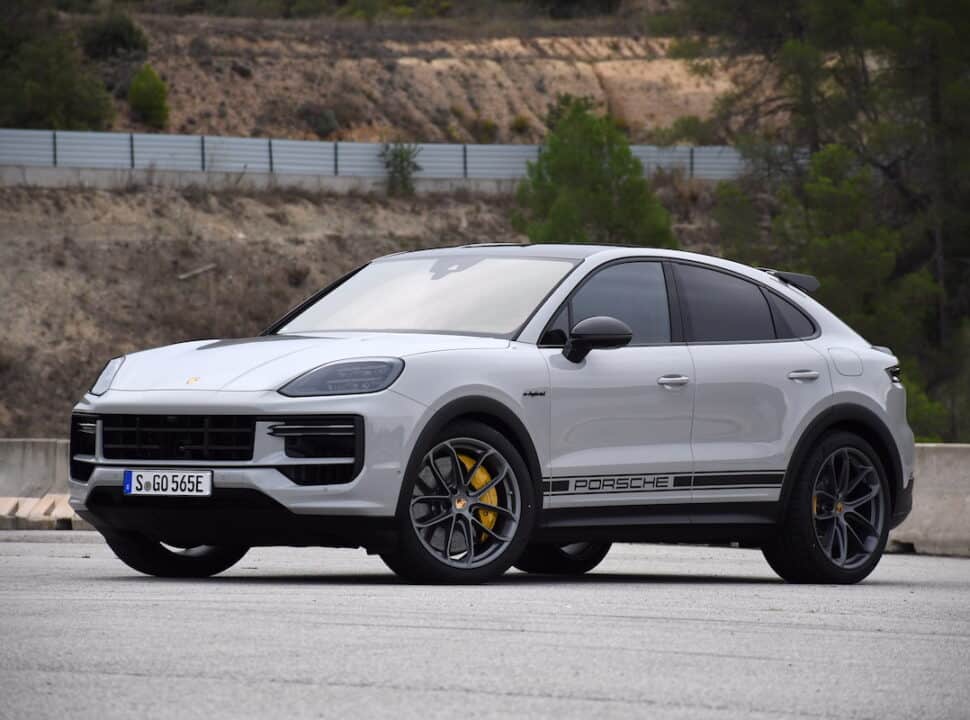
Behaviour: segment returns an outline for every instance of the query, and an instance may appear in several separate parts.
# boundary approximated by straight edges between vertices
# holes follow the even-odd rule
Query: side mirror
[[[626,324],[618,319],[607,316],[594,316],[581,321],[573,327],[563,349],[563,354],[570,362],[579,363],[594,349],[609,349],[622,347],[628,345],[632,338],[632,331]]]

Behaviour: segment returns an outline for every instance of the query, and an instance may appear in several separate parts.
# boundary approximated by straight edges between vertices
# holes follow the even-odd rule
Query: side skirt
[[[718,502],[689,504],[594,507],[543,510],[533,536],[536,542],[577,542],[591,540],[626,542],[712,543],[727,542],[757,543],[773,534],[776,530],[780,514],[780,502],[752,502],[734,503]]]

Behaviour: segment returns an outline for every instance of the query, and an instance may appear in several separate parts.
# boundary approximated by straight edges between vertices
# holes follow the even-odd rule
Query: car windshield
[[[366,266],[305,309],[279,329],[279,333],[345,331],[432,332],[510,337],[525,323],[541,302],[575,265],[574,261],[555,258],[522,258],[449,255],[445,257],[404,257],[376,262]]]

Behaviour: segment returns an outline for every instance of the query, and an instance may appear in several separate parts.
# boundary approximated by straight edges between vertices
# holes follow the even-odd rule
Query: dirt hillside
[[[136,18],[149,35],[149,61],[169,84],[170,132],[374,141],[392,138],[431,142],[537,142],[544,136],[543,117],[558,92],[591,97],[628,125],[633,141],[683,115],[708,116],[716,96],[734,87],[726,75],[698,76],[690,73],[686,62],[665,58],[667,41],[633,34],[616,34],[617,29],[564,24],[555,27],[558,32],[576,31],[576,35],[548,35],[549,28],[505,27],[506,35],[464,36],[451,26],[439,37],[434,31],[344,23],[323,20],[279,21],[142,15]],[[102,66],[102,73],[121,99],[137,63],[118,61]],[[129,118],[127,104],[119,98],[115,130],[142,129]]]

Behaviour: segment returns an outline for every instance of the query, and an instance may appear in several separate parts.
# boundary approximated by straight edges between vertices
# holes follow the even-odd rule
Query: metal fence
[[[385,167],[379,156],[382,145],[375,143],[355,143],[205,136],[0,129],[0,166],[58,167],[104,169],[138,169],[292,175],[339,176],[370,178],[385,176]],[[414,177],[433,179],[516,179],[525,176],[527,163],[538,158],[539,145],[491,145],[421,144],[417,160],[422,169]],[[724,146],[696,147],[662,147],[633,145],[632,152],[643,164],[645,173],[680,168],[687,176],[709,180],[731,179],[744,172],[744,161],[736,149]]]

